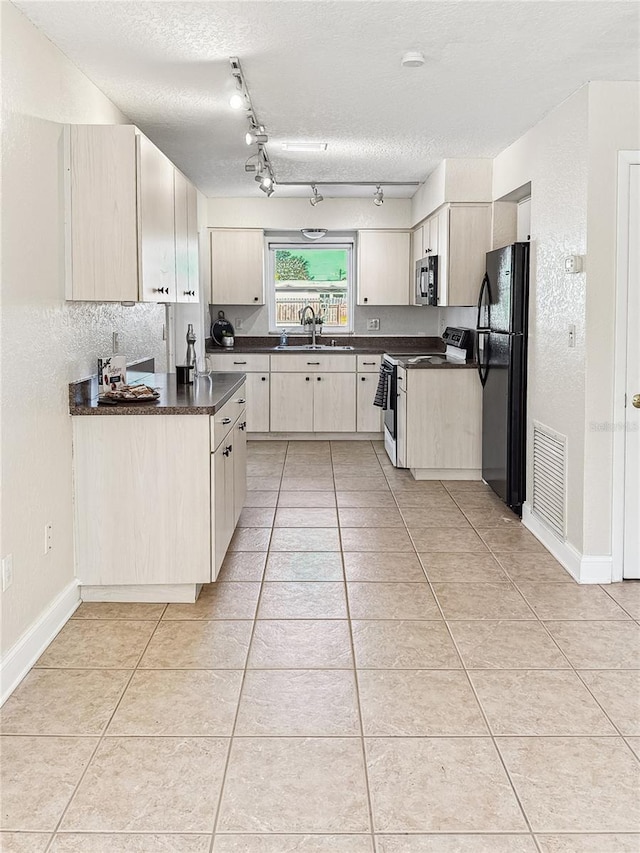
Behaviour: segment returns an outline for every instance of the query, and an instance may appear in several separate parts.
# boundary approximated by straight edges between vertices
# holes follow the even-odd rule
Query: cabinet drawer
[[[209,354],[207,357],[212,370],[226,372],[269,372],[269,355],[265,354],[237,354]]]
[[[382,355],[359,355],[357,358],[357,368],[358,372],[379,372],[381,363]]]
[[[211,438],[211,448],[214,452],[232,428],[240,416],[244,414],[246,407],[246,402],[245,393],[246,387],[244,383],[226,404],[214,415],[210,418]]]
[[[271,356],[271,371],[276,372],[306,372],[310,373],[321,372],[356,372],[356,355],[328,355],[313,353],[308,354],[280,354]]]

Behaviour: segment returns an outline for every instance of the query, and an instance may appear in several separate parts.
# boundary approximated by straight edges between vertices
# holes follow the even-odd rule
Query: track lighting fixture
[[[273,185],[273,181],[271,177],[268,173],[260,173],[255,176],[254,180],[259,183],[260,189],[270,189]]]
[[[243,94],[239,92],[235,92],[237,93],[232,94],[229,100],[229,103],[232,109],[239,110],[247,107],[246,100]]]
[[[312,184],[312,195],[309,200],[311,205],[315,207],[316,205],[324,200],[322,195],[319,193],[317,188],[315,184]]]
[[[377,185],[376,190],[374,194],[374,204],[378,206],[382,205],[384,201],[384,194],[382,189],[380,185]]]
[[[272,196],[274,192],[274,189],[272,185],[268,186],[261,184],[260,183],[259,187],[266,195],[268,198]]]
[[[245,141],[247,145],[258,144],[266,144],[268,141],[268,135],[264,132],[265,128],[261,126],[253,128],[245,134]]]

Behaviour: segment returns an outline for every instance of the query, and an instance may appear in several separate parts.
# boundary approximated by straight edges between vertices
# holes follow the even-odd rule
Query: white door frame
[[[616,295],[614,372],[613,453],[612,538],[612,581],[621,581],[623,576],[625,496],[625,436],[624,425],[626,420],[625,403],[627,364],[627,341],[628,319],[627,303],[629,242],[629,190],[631,165],[640,165],[640,150],[625,150],[618,152],[617,225],[616,270]]]

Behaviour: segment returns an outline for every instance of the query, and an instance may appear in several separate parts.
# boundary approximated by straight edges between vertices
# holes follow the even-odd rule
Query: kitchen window
[[[307,305],[311,305],[322,324],[317,326],[318,333],[329,334],[349,333],[353,330],[354,291],[353,282],[353,239],[336,239],[335,235],[328,241],[311,243],[295,240],[267,239],[269,312],[270,316],[270,331],[279,333],[286,329],[300,333],[300,312]]]

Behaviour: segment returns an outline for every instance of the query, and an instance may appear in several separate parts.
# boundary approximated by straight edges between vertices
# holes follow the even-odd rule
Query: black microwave
[[[431,305],[436,306],[438,303],[438,255],[430,255],[416,262],[416,280],[415,305]]]

